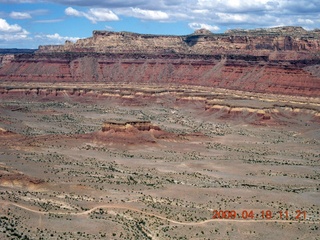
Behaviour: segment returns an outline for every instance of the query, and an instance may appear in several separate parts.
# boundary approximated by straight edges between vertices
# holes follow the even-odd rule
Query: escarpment
[[[209,31],[201,30],[196,30],[193,34],[181,36],[167,35],[159,35],[141,34],[126,32],[94,31],[92,37],[79,40],[75,43],[68,41],[64,45],[56,46],[52,45],[46,46],[40,46],[38,52],[79,52],[118,53],[172,53],[195,54],[210,54],[223,53],[224,51],[236,53],[239,51],[246,52],[253,55],[263,55],[262,51],[319,51],[320,47],[319,30],[307,31],[300,27],[275,27],[277,28],[248,30],[230,30],[223,34],[214,34]]]
[[[2,57],[0,68],[0,81],[37,82],[81,82],[159,84],[170,84],[177,85],[181,84],[216,87],[221,88],[254,92],[296,95],[301,96],[320,96],[320,30],[307,31],[299,27],[277,27],[279,28],[248,30],[232,30],[222,34],[213,34],[207,31],[197,31],[191,35],[179,36],[151,35],[122,32],[94,31],[92,37],[85,39],[81,39],[74,43],[67,41],[64,45],[52,46],[40,46],[36,53],[24,54],[18,54],[8,57]]]

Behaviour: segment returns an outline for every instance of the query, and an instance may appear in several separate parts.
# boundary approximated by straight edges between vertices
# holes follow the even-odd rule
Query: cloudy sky
[[[228,29],[242,28],[247,29],[288,25],[295,26],[301,26],[309,30],[320,27],[320,0],[0,0],[0,48],[36,48],[40,45],[53,44],[61,44],[68,40],[75,41],[79,38],[91,37],[93,30],[127,31],[140,33],[184,35],[192,33],[195,29],[206,28],[215,33],[224,32]]]

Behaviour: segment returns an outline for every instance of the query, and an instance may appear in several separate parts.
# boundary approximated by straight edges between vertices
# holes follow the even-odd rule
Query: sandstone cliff
[[[93,36],[89,38],[79,40],[75,43],[68,42],[64,45],[56,46],[40,46],[38,52],[31,54],[19,54],[11,58],[5,57],[0,66],[0,81],[11,81],[66,82],[110,82],[160,84],[184,84],[208,86],[230,89],[259,92],[289,94],[305,96],[320,96],[320,30],[307,31],[299,27],[281,27],[280,28],[249,30],[235,30],[229,31],[224,34],[213,34],[207,31],[197,31],[193,34],[184,36],[169,36],[147,35],[123,32],[94,31]]]
[[[38,52],[78,52],[115,53],[173,53],[196,54],[213,54],[230,52],[234,53],[241,52],[256,55],[264,55],[271,51],[320,51],[320,31],[316,30],[312,31],[307,31],[300,27],[276,27],[278,28],[250,30],[232,30],[228,31],[224,34],[214,34],[208,31],[198,30],[194,34],[182,36],[158,35],[151,35],[123,32],[97,31],[93,31],[93,37],[85,39],[81,39],[74,43],[67,41],[65,45],[57,46],[40,46]]]

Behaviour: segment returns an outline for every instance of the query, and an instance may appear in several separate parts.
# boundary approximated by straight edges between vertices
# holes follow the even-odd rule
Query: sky
[[[119,31],[153,34],[176,35],[185,35],[193,33],[196,29],[205,28],[214,33],[222,33],[229,29],[250,29],[283,26],[301,26],[308,30],[320,28],[320,0],[0,0],[0,48],[38,48],[39,45],[62,44],[67,40],[75,42],[77,39],[91,37],[94,30]]]

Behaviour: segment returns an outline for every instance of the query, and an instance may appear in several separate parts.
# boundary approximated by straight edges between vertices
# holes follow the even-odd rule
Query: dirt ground
[[[319,239],[320,200],[320,99],[259,94],[199,88],[177,88],[165,91],[154,86],[129,88],[104,86],[105,92],[101,93],[84,84],[81,91],[72,94],[67,90],[57,90],[44,95],[25,90],[0,94],[0,239]],[[106,120],[119,121],[146,120],[161,128],[161,133],[154,131],[102,132],[101,127]]]

